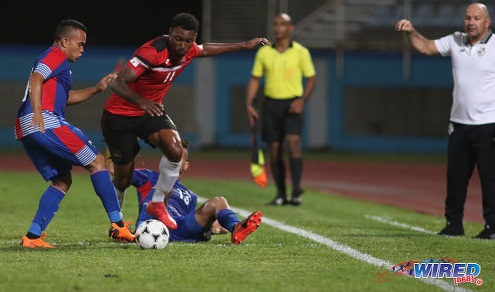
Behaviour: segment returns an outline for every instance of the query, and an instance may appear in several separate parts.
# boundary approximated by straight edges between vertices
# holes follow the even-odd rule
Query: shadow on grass
[[[23,247],[17,244],[9,246],[0,247],[0,252],[47,252],[68,251],[72,251],[91,250],[96,249],[100,250],[105,249],[109,249],[113,250],[120,249],[138,249],[134,243],[122,243],[108,240],[110,241],[89,241],[77,243],[64,243],[54,244],[56,248],[31,248]]]

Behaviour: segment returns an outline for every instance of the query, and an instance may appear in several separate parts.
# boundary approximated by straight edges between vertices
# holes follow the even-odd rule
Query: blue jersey
[[[35,62],[31,72],[31,74],[35,72],[41,74],[44,78],[44,82],[42,88],[41,107],[46,129],[57,128],[65,121],[66,107],[69,95],[72,85],[72,77],[68,59],[63,51],[57,47],[50,47],[41,54]],[[29,98],[29,90],[30,84],[28,83],[25,93],[18,111],[15,126],[16,139],[21,139],[30,134],[39,130],[30,126],[32,120],[33,112]]]
[[[64,175],[71,171],[72,165],[87,166],[96,158],[98,150],[80,129],[76,128],[65,120],[66,108],[72,84],[72,78],[68,60],[66,55],[59,47],[53,46],[46,50],[37,58],[30,74],[37,73],[42,75],[44,79],[41,90],[41,113],[44,120],[45,132],[41,133],[39,128],[32,125],[33,113],[30,98],[30,86],[29,81],[17,115],[15,126],[15,138],[20,140],[33,163],[45,180],[51,180],[60,175]]]
[[[174,230],[169,230],[170,234],[170,241],[195,242],[209,240],[209,236],[206,232],[210,229],[202,226],[195,220],[195,212],[197,201],[197,195],[188,189],[178,180],[174,186],[170,197],[167,204],[167,209],[170,214],[177,222],[178,228]],[[147,169],[135,169],[131,182],[137,189],[139,204],[139,214],[136,223],[136,227],[146,220],[154,218],[150,214],[146,212],[146,207],[151,200],[154,192],[154,187],[158,178],[159,173],[155,171]]]
[[[170,197],[167,204],[167,209],[171,216],[175,218],[186,215],[195,211],[197,202],[197,195],[193,192],[189,190],[179,181],[177,181],[174,186]],[[135,169],[132,177],[131,184],[137,188],[139,204],[139,209],[141,212],[142,205],[151,201],[152,193],[150,194],[151,190],[155,185],[159,175],[158,172],[148,169]]]

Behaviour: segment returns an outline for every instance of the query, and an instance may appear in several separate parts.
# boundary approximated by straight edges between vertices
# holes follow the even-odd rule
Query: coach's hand
[[[258,113],[255,107],[251,105],[248,105],[246,109],[247,111],[248,119],[249,117],[250,126],[253,127],[255,123],[255,120],[258,119]]]
[[[159,103],[149,100],[142,98],[144,99],[140,100],[138,104],[141,109],[145,111],[152,116],[163,116],[164,112],[164,108],[163,104]]]
[[[398,21],[395,28],[396,28],[397,31],[401,31],[403,32],[410,33],[414,31],[415,30],[412,24],[409,20],[405,19],[401,19],[403,20]]]

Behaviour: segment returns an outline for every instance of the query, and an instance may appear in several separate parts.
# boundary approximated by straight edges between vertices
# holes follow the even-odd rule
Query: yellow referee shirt
[[[280,52],[272,46],[261,47],[256,54],[252,71],[252,76],[260,78],[265,75],[265,83],[264,94],[269,97],[275,99],[286,99],[303,96],[303,83],[302,76],[308,78],[315,75],[315,71],[311,56],[308,49],[298,43],[293,41],[290,45],[284,52]]]

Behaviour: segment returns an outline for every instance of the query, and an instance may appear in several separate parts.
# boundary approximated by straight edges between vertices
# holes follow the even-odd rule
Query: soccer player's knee
[[[204,216],[210,217],[214,216],[216,213],[215,203],[213,199],[209,199],[209,200],[205,202],[202,208],[202,212]]]
[[[120,191],[125,191],[131,184],[131,179],[125,176],[121,177],[114,177],[113,182],[116,189]]]
[[[164,155],[172,162],[173,162],[177,163],[181,161],[183,153],[183,148],[181,144],[179,143],[171,143],[167,148],[167,153]]]
[[[227,199],[225,197],[221,196],[214,197],[215,200],[217,205],[223,205],[227,204]]]
[[[221,196],[217,196],[210,199],[210,201],[213,206],[215,210],[219,210],[223,209],[228,208],[228,203],[226,198]]]
[[[52,186],[64,192],[67,192],[69,189],[72,183],[72,176],[69,174],[61,176],[60,176],[53,180],[52,181]]]

